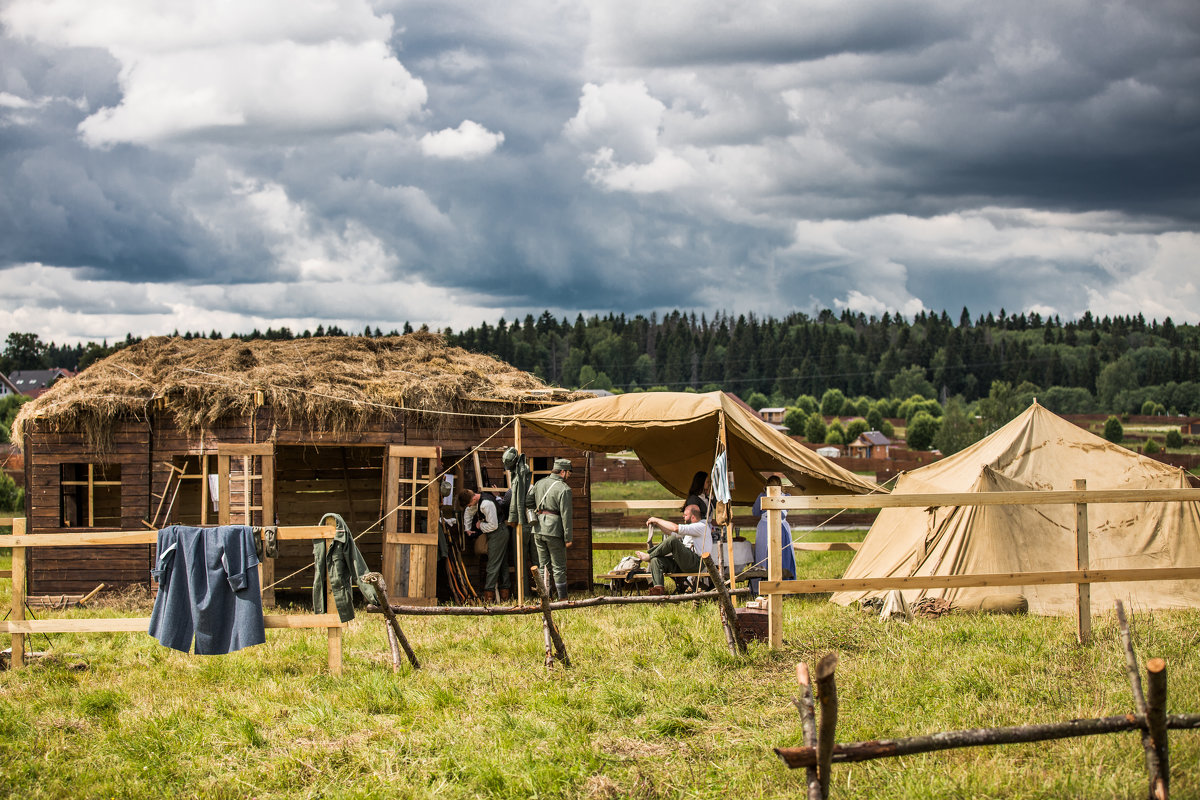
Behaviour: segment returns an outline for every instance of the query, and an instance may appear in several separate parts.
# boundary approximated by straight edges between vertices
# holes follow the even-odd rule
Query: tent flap
[[[718,449],[719,421],[724,416],[733,502],[750,505],[763,489],[762,473],[778,472],[788,477],[798,492],[806,494],[837,494],[877,492],[875,484],[842,468],[777,431],[721,391],[702,394],[667,392],[633,393],[582,400],[521,415],[519,421],[546,436],[585,450],[608,452],[633,450],[653,477],[678,496],[685,497],[694,473],[711,470]]]

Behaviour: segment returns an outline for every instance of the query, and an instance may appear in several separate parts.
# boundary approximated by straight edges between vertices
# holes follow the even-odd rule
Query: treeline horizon
[[[969,404],[988,397],[994,382],[1005,382],[1059,413],[1162,413],[1200,415],[1200,326],[1147,319],[1142,314],[1097,317],[1088,312],[1067,322],[1033,312],[971,315],[965,306],[955,321],[947,312],[921,312],[910,318],[885,312],[881,317],[826,310],[812,316],[797,311],[780,318],[720,312],[712,316],[674,310],[660,316],[613,314],[556,318],[547,311],[537,317],[439,331],[450,344],[495,356],[554,385],[615,391],[663,390],[728,391],[745,399],[757,394],[770,405],[791,406],[802,396],[820,397],[831,388],[849,397],[906,398],[916,393],[945,402],[956,395]],[[42,344],[35,334],[9,333],[0,364],[4,371],[57,367],[79,369],[141,339],[130,335],[113,344]],[[297,334],[285,327],[241,334],[174,332],[184,338],[285,339],[352,335],[335,325]],[[378,327],[367,326],[360,335],[385,336]],[[411,323],[386,335],[412,332]]]

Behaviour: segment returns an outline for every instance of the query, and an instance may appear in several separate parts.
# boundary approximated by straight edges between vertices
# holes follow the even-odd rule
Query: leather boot
[[[494,592],[490,590],[485,590],[483,594],[483,604],[490,604],[494,602],[495,598]]]
[[[510,598],[510,590],[506,588],[501,588],[499,591],[499,598],[501,602],[508,601]]]
[[[556,588],[557,596],[559,600],[567,600],[567,583],[562,583],[560,584],[556,584]]]

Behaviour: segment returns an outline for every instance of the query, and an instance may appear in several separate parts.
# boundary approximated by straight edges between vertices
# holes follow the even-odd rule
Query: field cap
[[[553,471],[573,471],[571,460],[564,458],[559,458],[554,461]]]

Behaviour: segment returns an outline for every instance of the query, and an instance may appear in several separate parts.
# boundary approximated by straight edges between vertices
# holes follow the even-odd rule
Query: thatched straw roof
[[[415,333],[396,337],[328,337],[282,341],[226,339],[219,340],[154,337],[117,352],[23,406],[13,426],[13,440],[21,443],[36,419],[38,430],[82,431],[93,448],[103,451],[111,440],[112,422],[118,418],[145,418],[151,409],[169,414],[184,431],[200,431],[223,419],[245,415],[255,408],[257,390],[279,420],[314,431],[337,433],[396,417],[404,411],[504,413],[492,401],[513,404],[526,399],[576,399],[574,394],[549,388],[533,376],[492,357],[452,347],[436,334]]]

